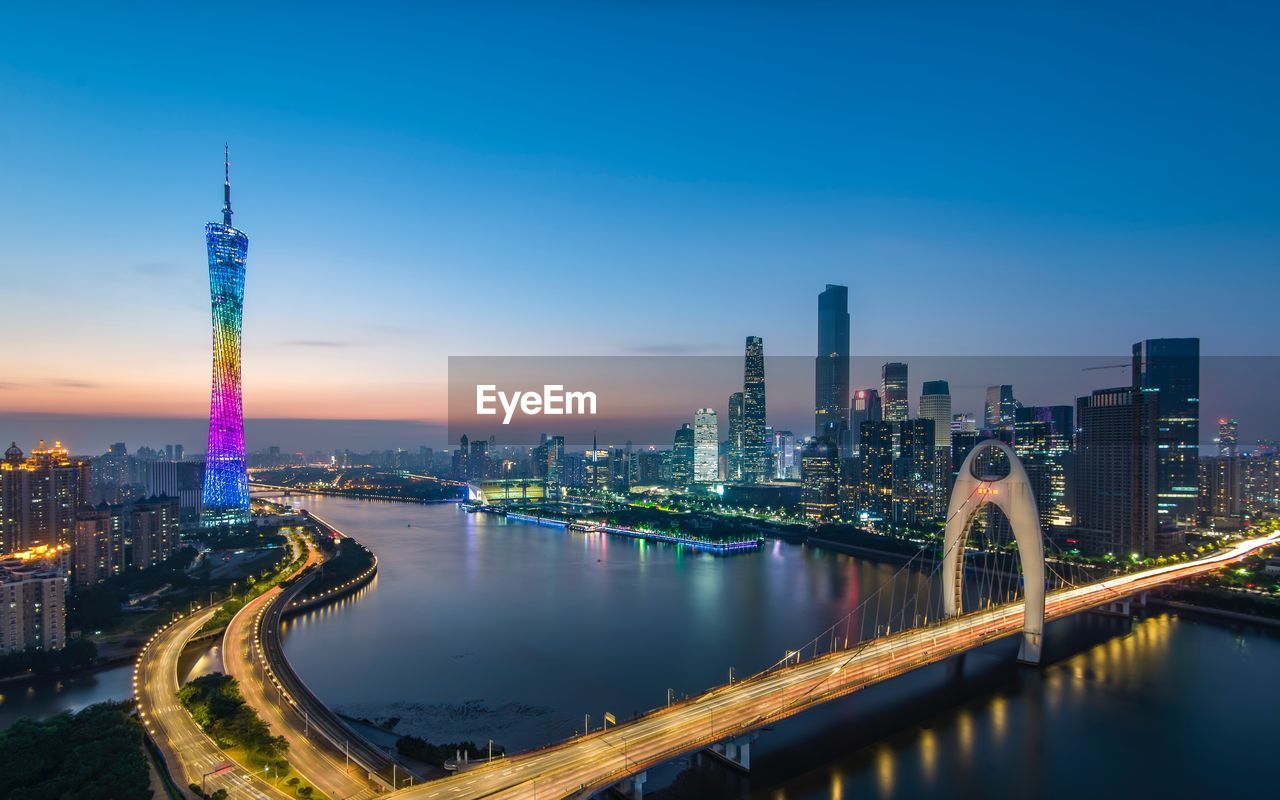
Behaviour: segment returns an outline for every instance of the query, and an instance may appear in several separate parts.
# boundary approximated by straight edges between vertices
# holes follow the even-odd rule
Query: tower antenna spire
[[[232,215],[229,172],[229,143],[224,143],[224,205],[223,212],[225,226],[232,227]]]

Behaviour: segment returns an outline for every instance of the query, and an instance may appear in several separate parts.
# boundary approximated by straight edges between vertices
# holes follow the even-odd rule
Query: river
[[[437,741],[494,739],[515,751],[564,738],[610,711],[620,719],[666,702],[667,693],[691,693],[765,666],[845,613],[900,568],[835,552],[769,541],[762,552],[724,557],[618,537],[582,534],[463,511],[452,505],[419,505],[308,496],[294,499],[368,545],[380,558],[376,581],[339,604],[297,618],[286,625],[285,650],[295,668],[323,700],[343,712]],[[1275,787],[1268,765],[1278,702],[1273,682],[1280,669],[1280,635],[1160,613],[1135,621],[1086,614],[1049,624],[1041,670],[1015,665],[1016,640],[1002,641],[834,702],[762,732],[753,745],[750,783],[719,768],[689,768],[689,759],[653,773],[651,788],[676,780],[670,796],[709,799],[747,791],[759,800],[839,800],[843,798],[1015,798],[1270,796]],[[16,688],[0,701],[0,723],[127,694],[127,667],[64,687]]]

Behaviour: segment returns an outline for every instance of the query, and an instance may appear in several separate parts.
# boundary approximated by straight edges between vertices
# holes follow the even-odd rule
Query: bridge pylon
[[[1009,520],[1017,545],[1023,575],[1024,593],[1024,626],[1018,661],[1037,665],[1040,661],[1045,615],[1045,558],[1037,505],[1026,470],[1012,448],[1000,440],[985,440],[978,443],[961,465],[949,500],[944,537],[943,561],[944,613],[952,617],[961,613],[964,578],[963,562],[966,542],[973,522],[979,510],[988,503],[998,506]],[[976,468],[979,455],[993,449],[1002,452],[1010,464],[1009,474],[1001,477],[978,475]]]

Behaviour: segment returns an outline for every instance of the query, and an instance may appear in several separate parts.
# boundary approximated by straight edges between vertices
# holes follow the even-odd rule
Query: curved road
[[[282,690],[264,661],[258,638],[259,628],[265,613],[285,589],[276,586],[246,604],[231,621],[223,636],[223,670],[236,679],[245,700],[270,727],[273,733],[284,737],[289,743],[287,759],[303,778],[334,800],[362,800],[373,796],[376,792],[364,778],[358,766],[347,767],[341,752],[336,755],[314,736],[314,732],[282,694]],[[303,569],[319,563],[320,557],[315,547],[307,542],[308,553]]]
[[[233,762],[201,729],[177,699],[179,658],[189,640],[216,612],[217,608],[212,607],[182,618],[155,633],[139,656],[134,675],[134,689],[140,716],[151,738],[161,751],[170,774],[185,792],[188,785],[205,783],[207,790],[226,789],[230,797],[257,800],[288,800],[289,796]]]

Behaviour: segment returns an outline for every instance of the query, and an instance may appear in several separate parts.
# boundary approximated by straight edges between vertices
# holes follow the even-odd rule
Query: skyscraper
[[[839,512],[838,492],[840,477],[839,460],[835,445],[828,439],[820,438],[803,451],[801,459],[802,485],[802,498],[801,507],[805,517],[815,523],[835,522]]]
[[[1156,393],[1124,387],[1094,391],[1090,396],[1078,398],[1076,409],[1077,424],[1075,493],[1077,514],[1075,530],[1085,551],[1125,557],[1132,553],[1147,555],[1155,552],[1157,527],[1156,500],[1156,421],[1159,406]]]
[[[716,483],[719,479],[718,432],[717,411],[711,408],[702,408],[695,413],[693,431],[694,435],[693,470],[693,482],[698,483]]]
[[[851,456],[860,454],[861,440],[861,423],[868,421],[882,421],[881,397],[877,389],[860,388],[854,392],[849,415],[850,423]]]
[[[1017,403],[1014,398],[1012,385],[993,385],[987,388],[984,412],[984,419],[985,427],[990,430],[1008,430],[1014,426]]]
[[[688,423],[683,423],[681,427],[675,434],[671,462],[671,481],[673,485],[681,487],[689,485],[693,480],[693,470],[695,446],[695,433],[693,427]]]
[[[1219,450],[1219,456],[1229,458],[1236,456],[1238,452],[1238,420],[1233,418],[1219,418],[1218,423],[1218,433],[1217,442]]]
[[[726,474],[725,479],[730,482],[738,482],[742,480],[743,468],[743,414],[744,392],[736,392],[730,395],[728,403],[728,422],[726,464]]]
[[[815,361],[815,437],[820,438],[827,437],[833,442],[838,442],[842,432],[847,429],[850,381],[850,316],[848,310],[848,289],[844,286],[828,284],[818,299],[818,354]]]
[[[241,382],[241,345],[244,284],[248,242],[247,236],[232,225],[228,153],[225,166],[223,221],[206,224],[206,229],[212,312],[213,372],[205,475],[202,496],[202,524],[206,526],[247,523],[250,519],[248,483],[245,460]]]
[[[749,483],[758,483],[768,480],[770,476],[767,464],[767,444],[765,440],[766,408],[766,394],[762,338],[755,336],[747,336],[745,346],[741,463],[742,481]]]
[[[883,406],[883,420],[890,422],[902,422],[909,418],[908,381],[908,367],[906,363],[896,362],[890,362],[882,366],[881,388],[880,393]]]
[[[949,453],[951,445],[951,425],[952,417],[951,408],[952,404],[948,381],[943,380],[925,381],[919,403],[919,418],[934,420],[934,436],[935,446],[939,449],[946,449]]]
[[[1157,450],[1157,506],[1159,525],[1164,526],[1193,521],[1197,515],[1198,495],[1199,409],[1199,338],[1169,338],[1144,340],[1133,345],[1132,364],[1133,388],[1145,391],[1158,391]]]

